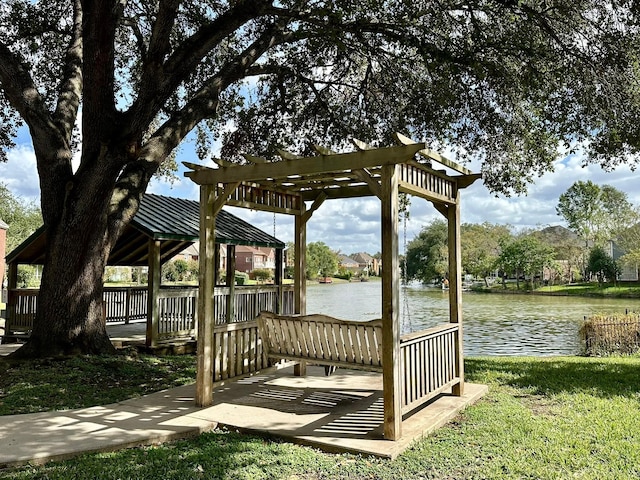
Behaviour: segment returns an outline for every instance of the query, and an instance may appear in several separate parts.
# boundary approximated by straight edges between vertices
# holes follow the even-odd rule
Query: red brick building
[[[242,246],[240,245],[236,247],[236,269],[237,271],[249,273],[255,269],[269,269],[273,270],[275,267],[275,252],[274,248]]]

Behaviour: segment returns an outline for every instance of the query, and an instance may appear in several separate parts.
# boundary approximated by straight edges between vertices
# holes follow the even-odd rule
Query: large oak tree
[[[224,157],[234,159],[243,151],[267,156],[276,144],[304,153],[314,141],[337,148],[350,133],[370,143],[387,142],[391,131],[402,130],[429,143],[456,146],[461,157],[481,157],[485,182],[496,191],[519,192],[538,174],[551,168],[559,147],[590,138],[589,147],[598,161],[610,166],[634,153],[638,137],[633,11],[624,2],[532,0],[387,0],[284,0],[276,1],[148,0],[4,0],[0,6],[0,144],[10,148],[18,126],[28,126],[37,160],[43,218],[48,242],[38,310],[31,339],[19,352],[27,356],[112,350],[101,321],[102,276],[109,253],[123,229],[131,219],[151,178],[171,162],[171,155],[191,131],[197,134],[200,153],[205,156],[213,140],[222,137]],[[80,162],[76,169],[71,162],[78,147]]]

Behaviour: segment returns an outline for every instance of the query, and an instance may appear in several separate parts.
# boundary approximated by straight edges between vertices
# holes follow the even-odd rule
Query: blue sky
[[[580,156],[573,155],[556,163],[555,172],[548,173],[539,178],[530,186],[528,196],[508,197],[491,195],[480,180],[462,192],[462,222],[471,223],[487,222],[512,225],[516,229],[532,228],[563,224],[562,220],[555,211],[559,196],[578,180],[590,180],[600,185],[609,184],[626,193],[633,204],[640,207],[640,191],[637,180],[640,172],[633,172],[626,165],[611,172],[606,172],[594,164],[583,168]],[[327,201],[315,212],[308,225],[307,237],[309,242],[323,241],[333,249],[348,254],[363,251],[373,254],[380,250],[379,202],[373,198]],[[39,200],[39,188],[34,154],[28,134],[23,128],[16,140],[17,147],[9,152],[7,163],[0,163],[0,182],[6,184],[12,193],[27,199]],[[181,165],[177,181],[172,184],[161,180],[153,180],[147,192],[189,199],[198,200],[198,186],[183,176],[184,169]],[[407,241],[411,241],[424,225],[440,217],[430,203],[417,198],[412,198],[410,219],[407,224]],[[272,235],[274,230],[274,219],[272,214],[233,208],[228,209]],[[293,218],[277,214],[275,225],[276,237],[286,242],[293,239]],[[178,161],[199,162],[194,152],[193,144],[187,141],[181,147],[177,157]],[[479,171],[479,165],[470,164],[469,169]],[[400,238],[400,250],[405,241]]]

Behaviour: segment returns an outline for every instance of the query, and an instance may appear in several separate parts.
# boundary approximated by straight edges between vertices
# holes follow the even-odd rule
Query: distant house
[[[376,275],[380,275],[380,262],[379,260],[364,252],[360,252],[352,255],[351,254],[351,258],[358,263],[360,271],[367,271],[371,274]]]
[[[275,250],[272,248],[259,247],[243,246],[236,246],[236,270],[242,272],[249,273],[256,269],[275,269]]]
[[[620,258],[624,256],[626,252],[613,240],[609,240],[607,252],[614,260],[618,261],[621,269],[621,273],[618,277],[618,281],[639,281],[639,268],[638,263],[630,264],[619,262]]]
[[[352,272],[352,273],[356,273],[360,271],[360,267],[359,263],[350,257],[346,255],[338,254],[338,267],[345,269]]]

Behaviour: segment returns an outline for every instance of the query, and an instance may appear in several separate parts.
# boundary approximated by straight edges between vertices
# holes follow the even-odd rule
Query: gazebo
[[[200,279],[196,403],[200,406],[211,405],[217,350],[213,334],[215,307],[213,299],[215,262],[214,237],[217,213],[226,205],[291,215],[295,217],[294,313],[293,324],[306,316],[305,273],[306,227],[314,212],[327,200],[369,196],[378,197],[381,207],[382,268],[382,310],[379,366],[382,371],[384,408],[384,438],[397,441],[402,435],[402,417],[448,389],[455,395],[463,395],[464,385],[462,330],[460,246],[460,191],[481,177],[430,150],[425,143],[416,143],[397,133],[398,145],[377,149],[354,139],[355,152],[338,153],[316,146],[318,156],[302,157],[280,149],[278,162],[245,154],[246,163],[241,165],[220,160],[216,169],[185,163],[190,170],[185,175],[200,186]],[[399,316],[400,273],[398,255],[399,192],[403,192],[428,200],[448,221],[450,323],[421,332],[401,336]],[[286,334],[288,345],[285,359],[308,354],[312,335],[289,342],[301,331],[292,325]],[[452,174],[433,168],[434,162],[447,167]],[[348,337],[357,340],[358,333],[354,330]],[[336,351],[347,362],[350,355]],[[260,354],[257,342],[252,348]],[[323,358],[316,358],[316,363],[323,364]],[[301,353],[301,345],[307,349]]]
[[[104,288],[105,323],[110,324],[146,321],[146,346],[154,348],[165,342],[181,342],[194,336],[197,319],[197,287],[161,287],[161,266],[199,239],[200,227],[199,202],[191,200],[145,193],[138,211],[117,242],[108,259],[108,266],[148,267],[148,285]],[[217,324],[224,324],[253,318],[260,308],[279,312],[289,312],[291,289],[279,283],[256,287],[236,287],[234,280],[235,264],[234,253],[236,245],[274,248],[276,252],[276,271],[281,273],[284,243],[231,213],[223,210],[218,213],[215,235],[215,266],[212,281],[216,284]],[[7,256],[8,270],[8,315],[5,335],[9,338],[24,338],[29,336],[37,305],[38,289],[17,289],[18,265],[43,265],[46,242],[46,232],[42,226]],[[227,283],[219,286],[218,271],[221,244],[227,246]]]

